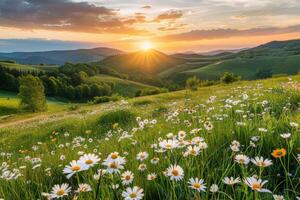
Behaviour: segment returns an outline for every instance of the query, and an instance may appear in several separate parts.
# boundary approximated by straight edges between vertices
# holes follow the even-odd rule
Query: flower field
[[[286,77],[261,81],[241,82],[230,85],[206,87],[194,92],[183,91],[133,99],[112,103],[110,109],[94,115],[86,115],[82,112],[75,117],[42,124],[4,128],[0,132],[0,198],[7,200],[48,199],[98,200],[121,199],[131,200],[150,199],[184,200],[189,199],[229,199],[234,200],[251,199],[285,199],[289,200],[300,199],[300,106],[299,75],[290,78]],[[90,112],[96,107],[90,106]]]

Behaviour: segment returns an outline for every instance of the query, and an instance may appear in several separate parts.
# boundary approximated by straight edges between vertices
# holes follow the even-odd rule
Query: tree
[[[272,77],[273,73],[272,74],[272,70],[268,69],[262,69],[258,70],[258,72],[256,73],[256,77],[259,79],[264,79]]]
[[[47,110],[46,97],[45,99],[44,87],[41,80],[37,77],[35,77],[31,75],[26,75],[28,76],[23,76],[19,78],[19,82],[20,86],[19,89],[19,93],[18,95],[21,100],[20,104],[20,108],[23,110],[33,112],[38,112]]]
[[[191,77],[186,80],[186,88],[190,89],[191,90],[196,91],[200,82],[200,80],[195,76]]]
[[[225,72],[224,74],[220,79],[221,82],[227,84],[232,83],[236,81],[238,81],[242,78],[241,77],[229,72]]]

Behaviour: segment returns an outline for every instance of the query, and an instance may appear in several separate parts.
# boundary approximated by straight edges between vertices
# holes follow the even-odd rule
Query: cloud
[[[296,25],[287,27],[274,27],[258,28],[254,28],[242,30],[236,29],[223,29],[201,30],[195,30],[187,32],[177,34],[167,35],[163,37],[159,38],[165,42],[166,40],[171,41],[185,41],[212,39],[217,39],[234,37],[251,36],[262,36],[269,35],[282,34],[289,33],[300,32],[300,24]]]
[[[175,20],[180,18],[183,17],[183,11],[179,10],[169,10],[157,16],[154,21],[159,22],[165,20]]]
[[[151,9],[153,7],[149,5],[146,5],[140,8],[145,9]]]
[[[87,48],[91,48],[99,46],[103,46],[103,44],[98,44],[82,42],[71,41],[53,40],[49,40],[37,38],[35,39],[0,39],[0,52],[14,52],[18,51],[27,52],[39,51],[60,50],[67,50],[76,49]]]
[[[98,6],[85,2],[75,2],[68,0],[0,0],[0,26],[9,27],[13,27],[25,29],[35,29],[58,30],[62,30],[79,32],[100,33],[108,32],[117,33],[140,34],[146,32],[141,30],[137,30],[133,27],[129,26],[135,23],[143,23],[141,16],[135,16],[127,18],[124,18],[120,16],[117,10],[107,8],[102,6]]]

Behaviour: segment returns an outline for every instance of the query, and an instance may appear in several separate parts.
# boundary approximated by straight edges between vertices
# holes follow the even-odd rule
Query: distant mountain
[[[155,74],[168,69],[174,67],[179,64],[186,62],[186,61],[180,58],[176,58],[165,54],[156,50],[151,50],[147,51],[140,51],[132,53],[124,54],[117,55],[108,57],[104,59],[98,63],[100,66],[112,69],[125,74],[136,73]]]
[[[17,61],[18,63],[25,64],[52,64],[61,65],[67,62],[77,63],[94,62],[99,61],[103,59],[108,56],[116,55],[125,53],[119,50],[110,48],[101,47],[99,48],[88,49],[68,50],[53,51],[37,52],[24,52],[4,53],[0,53],[0,60],[8,60],[8,59]]]

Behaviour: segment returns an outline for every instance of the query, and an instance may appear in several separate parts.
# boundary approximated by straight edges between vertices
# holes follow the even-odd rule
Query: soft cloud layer
[[[214,39],[216,39],[233,37],[254,36],[261,36],[268,35],[283,34],[296,32],[300,32],[300,24],[298,25],[280,28],[276,27],[264,28],[255,28],[242,30],[234,29],[225,29],[203,30],[195,30],[183,33],[175,34],[165,36],[159,39],[163,40],[178,41],[195,40]]]
[[[143,32],[144,31],[137,30],[133,27],[130,26],[136,23],[140,23],[144,21],[141,16],[123,17],[119,16],[116,10],[107,8],[103,6],[96,6],[87,2],[74,2],[67,0],[0,0],[0,25],[8,27],[16,27],[24,29],[38,29],[61,30],[96,33],[111,32],[134,34]]]

